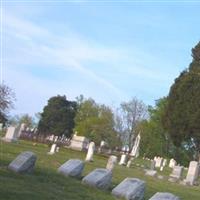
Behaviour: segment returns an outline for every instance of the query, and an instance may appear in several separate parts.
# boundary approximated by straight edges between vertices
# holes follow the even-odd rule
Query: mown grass
[[[86,154],[85,152],[74,151],[69,149],[61,148],[59,153],[52,155],[46,155],[50,148],[44,144],[37,144],[35,147],[32,142],[23,141],[19,141],[19,143],[7,143],[1,142],[0,153],[0,200],[47,200],[80,200],[84,199],[91,200],[99,199],[100,200],[113,200],[115,199],[110,193],[113,187],[120,183],[125,177],[135,177],[146,181],[147,185],[146,184],[145,200],[147,200],[157,192],[171,192],[178,196],[183,200],[200,200],[200,186],[195,186],[191,187],[187,186],[183,186],[177,183],[172,183],[167,181],[167,177],[171,171],[168,167],[164,172],[158,172],[164,176],[164,180],[160,180],[156,178],[147,176],[144,175],[144,169],[135,165],[138,163],[148,167],[149,163],[141,159],[134,160],[133,165],[129,168],[117,165],[114,170],[113,173],[112,185],[108,191],[103,191],[93,188],[91,188],[81,184],[81,180],[77,180],[72,178],[66,178],[56,172],[59,166],[69,159],[74,158],[84,159]],[[36,153],[38,157],[37,160],[35,170],[31,175],[20,175],[7,170],[8,164],[20,153],[27,150],[32,151]],[[107,157],[102,155],[94,155],[94,162],[86,164],[83,173],[84,176],[94,169],[101,167],[105,168],[107,161]]]

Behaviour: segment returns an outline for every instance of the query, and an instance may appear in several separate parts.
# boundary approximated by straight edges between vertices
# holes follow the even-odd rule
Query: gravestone
[[[106,189],[108,189],[109,185],[110,187],[112,176],[112,172],[109,170],[101,168],[98,168],[96,169],[83,178],[82,183],[94,187],[105,190]]]
[[[148,200],[180,200],[180,198],[170,193],[164,193],[158,192]]]
[[[70,147],[71,149],[80,151],[87,150],[88,144],[89,144],[89,140],[85,137],[81,136],[77,136],[76,133],[74,136],[73,134],[72,140],[70,142]]]
[[[9,164],[8,169],[15,172],[20,173],[29,173],[33,171],[35,164],[37,158],[35,154],[31,152],[27,151],[25,152],[23,152],[20,154]]]
[[[24,123],[23,122],[20,126],[18,133],[18,137],[20,137],[22,133],[22,132],[26,130],[26,124]]]
[[[170,159],[169,163],[169,167],[171,168],[175,168],[173,167],[177,165],[176,159],[175,161],[172,157],[172,159]]]
[[[90,142],[88,149],[87,156],[86,154],[86,159],[84,160],[89,161],[93,161],[93,156],[95,149],[95,143],[94,142]]]
[[[174,182],[180,179],[182,175],[183,171],[183,166],[175,166],[173,169],[172,174],[170,174],[170,178],[168,180],[172,182]]]
[[[3,127],[3,123],[0,123],[0,131],[2,131]]]
[[[155,164],[156,164],[155,160],[151,160],[150,167],[151,170],[155,170]]]
[[[59,152],[60,147],[56,147],[56,152]]]
[[[127,157],[127,155],[126,154],[122,154],[121,157],[119,164],[120,165],[126,165]]]
[[[156,168],[160,168],[162,166],[163,158],[161,157],[156,157],[158,158],[154,161],[156,161],[155,166]]]
[[[127,200],[142,200],[144,196],[145,188],[145,182],[139,179],[135,178],[126,178],[118,185],[112,190],[112,193],[115,197],[120,198],[125,198]]]
[[[199,171],[199,165],[197,161],[191,161],[189,165],[189,167],[187,175],[185,180],[184,181],[185,183],[190,185],[194,185],[196,180],[197,180]]]
[[[56,144],[52,144],[50,151],[51,152],[48,152],[49,155],[53,155],[55,152],[56,148]]]
[[[113,170],[115,165],[117,162],[117,157],[113,155],[111,155],[108,160],[106,167],[106,169],[110,170],[111,172]]]
[[[133,158],[130,158],[129,161],[128,161],[126,166],[128,167],[126,168],[130,168],[131,164],[132,164]]]
[[[162,165],[164,168],[167,164],[167,159],[164,159]]]
[[[152,176],[156,176],[157,175],[157,171],[155,170],[144,170],[146,171],[145,175]]]
[[[130,154],[130,156],[136,157],[136,159],[139,155],[139,147],[141,138],[140,133],[139,133],[136,138],[134,142],[134,144]]]
[[[58,173],[63,174],[65,176],[77,177],[77,178],[81,177],[82,172],[84,168],[84,162],[80,160],[76,159],[70,159],[58,168]]]
[[[100,147],[99,147],[98,151],[100,154],[103,150],[103,148],[108,144],[104,141],[101,141],[100,143]]]
[[[17,140],[18,136],[18,132],[16,128],[17,127],[11,127],[13,126],[9,127],[8,126],[7,131],[5,137],[3,138],[2,139],[7,142],[16,142],[18,139]]]

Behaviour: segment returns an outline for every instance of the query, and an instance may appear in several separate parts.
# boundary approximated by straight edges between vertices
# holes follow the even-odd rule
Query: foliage
[[[13,91],[10,87],[3,83],[1,84],[0,85],[0,123],[6,124],[4,123],[6,122],[8,118],[7,115],[10,109],[13,108],[13,104],[15,100],[15,95]]]
[[[196,152],[200,152],[200,41],[192,50],[193,60],[188,69],[183,71],[178,78],[176,78],[174,83],[171,87],[168,97],[168,104],[166,108],[165,114],[163,118],[163,125],[168,131],[172,138],[175,145],[179,147],[183,146],[183,142],[186,143],[185,147],[191,149],[193,148]]]
[[[62,96],[58,95],[58,96],[51,97],[48,101],[48,102],[47,106],[45,106],[42,113],[41,112],[41,117],[38,126],[38,130],[40,134],[52,134],[57,135],[59,136],[63,134],[69,137],[71,136],[74,126],[74,120],[76,113],[77,106],[76,102],[72,101],[67,101],[66,96]]]
[[[115,130],[114,129],[114,116],[112,110],[108,107],[104,105],[100,105],[96,103],[93,99],[89,98],[90,99],[78,98],[78,109],[77,114],[75,118],[75,131],[77,131],[79,135],[83,135],[99,144],[102,140],[106,141],[109,145],[111,147],[113,147],[119,144],[119,139]]]
[[[119,109],[118,110],[116,118],[116,127],[119,132],[121,132],[121,136],[124,143],[129,145],[131,146],[136,136],[136,130],[137,124],[143,120],[147,117],[147,108],[145,104],[141,101],[136,98],[132,98],[130,101],[126,102],[122,102]]]

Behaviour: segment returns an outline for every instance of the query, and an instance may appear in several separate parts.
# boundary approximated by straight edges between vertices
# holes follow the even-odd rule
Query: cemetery
[[[136,199],[152,200],[161,199],[186,200],[188,199],[199,200],[200,196],[200,179],[196,179],[198,185],[184,184],[176,181],[172,182],[168,180],[171,176],[177,179],[182,175],[181,181],[184,182],[186,178],[191,184],[196,176],[195,162],[191,163],[191,170],[189,167],[189,174],[194,174],[194,176],[187,175],[187,170],[182,167],[171,169],[167,164],[162,172],[154,166],[152,168],[152,161],[146,158],[137,158],[133,159],[129,167],[119,164],[120,159],[120,155],[115,156],[111,156],[94,152],[92,162],[84,161],[87,156],[87,152],[83,151],[75,150],[68,148],[60,148],[60,151],[50,155],[47,154],[51,148],[48,145],[39,143],[35,144],[29,141],[19,140],[18,143],[1,141],[1,150],[0,189],[1,199],[51,199],[73,199],[77,200],[86,199]],[[144,170],[156,171],[156,175],[146,175]],[[162,175],[163,179],[157,177]],[[160,157],[158,162],[160,164]]]

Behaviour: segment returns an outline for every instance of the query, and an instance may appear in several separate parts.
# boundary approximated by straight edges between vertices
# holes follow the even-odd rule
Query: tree
[[[0,122],[4,124],[8,120],[8,116],[7,115],[10,109],[13,108],[13,104],[15,100],[15,95],[13,91],[10,87],[3,83],[1,84],[0,85]]]
[[[42,113],[41,112],[41,117],[38,126],[38,130],[40,134],[45,134],[45,135],[49,134],[53,134],[59,136],[63,134],[67,136],[68,137],[70,137],[73,131],[74,125],[74,119],[76,114],[77,106],[76,102],[74,101],[67,101],[66,96],[62,96],[58,95],[58,96],[51,97],[48,101],[48,102],[47,106],[45,106]]]
[[[188,69],[183,71],[178,78],[176,78],[174,83],[171,87],[168,97],[168,102],[163,120],[163,125],[168,131],[172,138],[175,145],[179,147],[183,147],[189,150],[193,149],[196,153],[200,154],[200,41],[192,50],[192,55],[193,59]]]
[[[119,139],[115,130],[114,129],[114,116],[112,110],[108,107],[104,105],[100,105],[96,103],[93,99],[89,98],[90,99],[84,99],[83,96],[78,98],[77,97],[78,103],[78,109],[77,114],[75,118],[75,125],[76,123],[75,129],[78,133],[79,134],[85,136],[91,140],[92,140],[99,144],[102,140],[106,141],[109,145],[110,147],[114,147],[118,145],[119,143]]]
[[[147,117],[147,108],[145,104],[141,101],[136,98],[132,98],[130,101],[126,102],[122,102],[119,109],[117,115],[116,120],[117,126],[116,124],[117,129],[121,132],[122,139],[124,142],[124,143],[129,145],[130,146],[132,145],[137,133],[136,132],[136,127],[138,123]]]

